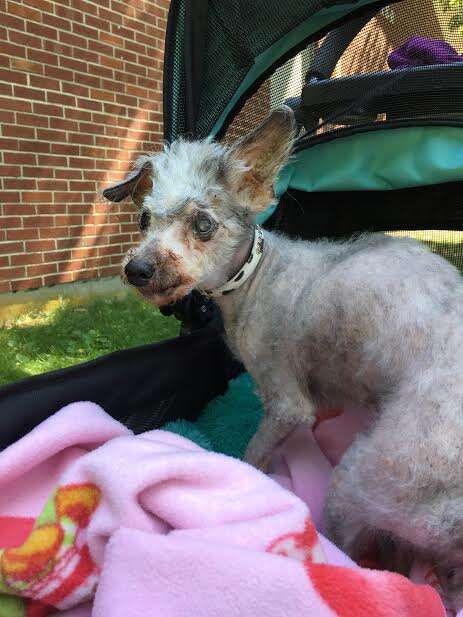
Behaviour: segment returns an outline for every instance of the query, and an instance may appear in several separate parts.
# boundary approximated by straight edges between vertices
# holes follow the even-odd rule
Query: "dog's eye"
[[[201,239],[205,240],[210,238],[215,227],[214,222],[210,217],[204,214],[198,214],[194,220],[193,225],[194,229],[197,234]]]
[[[141,231],[145,231],[148,227],[150,223],[150,212],[146,210],[143,210],[140,215],[139,220],[139,227]]]

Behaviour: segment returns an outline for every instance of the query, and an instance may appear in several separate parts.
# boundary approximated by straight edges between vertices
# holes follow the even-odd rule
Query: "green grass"
[[[180,324],[173,318],[165,318],[153,307],[131,295],[121,298],[97,299],[78,303],[62,300],[57,307],[51,310],[37,309],[26,313],[0,329],[0,385],[33,375],[84,362],[116,350],[150,343],[177,336]]]

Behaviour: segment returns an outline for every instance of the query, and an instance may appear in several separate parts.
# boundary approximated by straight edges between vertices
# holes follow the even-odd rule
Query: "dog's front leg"
[[[301,423],[313,424],[315,417],[315,409],[313,403],[301,393],[299,387],[293,383],[293,378],[281,379],[281,391],[276,392],[274,388],[268,385],[259,387],[263,401],[265,414],[257,431],[251,440],[246,451],[245,461],[259,469],[265,471],[272,453],[276,446],[282,441]]]

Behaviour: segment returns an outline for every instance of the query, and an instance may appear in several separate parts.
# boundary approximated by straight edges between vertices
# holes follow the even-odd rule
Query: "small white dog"
[[[283,108],[273,112],[258,129],[229,148],[209,140],[195,142],[179,141],[159,154],[140,157],[132,174],[123,182],[104,191],[107,198],[116,202],[130,194],[140,209],[141,244],[124,261],[124,275],[143,296],[158,306],[175,301],[195,288],[212,292],[222,310],[228,343],[258,384],[266,414],[248,449],[247,460],[262,468],[275,445],[299,422],[312,422],[318,405],[376,407],[378,416],[367,434],[359,435],[335,472],[326,510],[327,531],[336,543],[355,558],[373,534],[381,536],[405,556],[409,547],[436,561],[446,590],[460,600],[463,578],[463,284],[458,270],[417,243],[374,234],[346,243],[294,241],[256,228],[254,217],[274,200],[273,187],[276,175],[290,154],[295,126],[291,110]]]

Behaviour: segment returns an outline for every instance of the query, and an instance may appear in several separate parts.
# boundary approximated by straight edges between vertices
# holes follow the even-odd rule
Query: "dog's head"
[[[139,210],[139,222],[142,238],[139,246],[129,252],[123,262],[123,277],[145,297],[159,306],[178,300],[195,288],[212,289],[221,285],[232,275],[241,251],[244,259],[253,237],[254,216],[268,207],[275,199],[273,186],[278,172],[289,156],[294,138],[295,125],[292,111],[285,106],[272,112],[266,120],[251,133],[230,147],[226,147],[211,140],[195,141],[178,140],[160,153],[139,157],[130,175],[122,182],[105,190],[103,194],[108,200],[117,202],[130,195]]]

